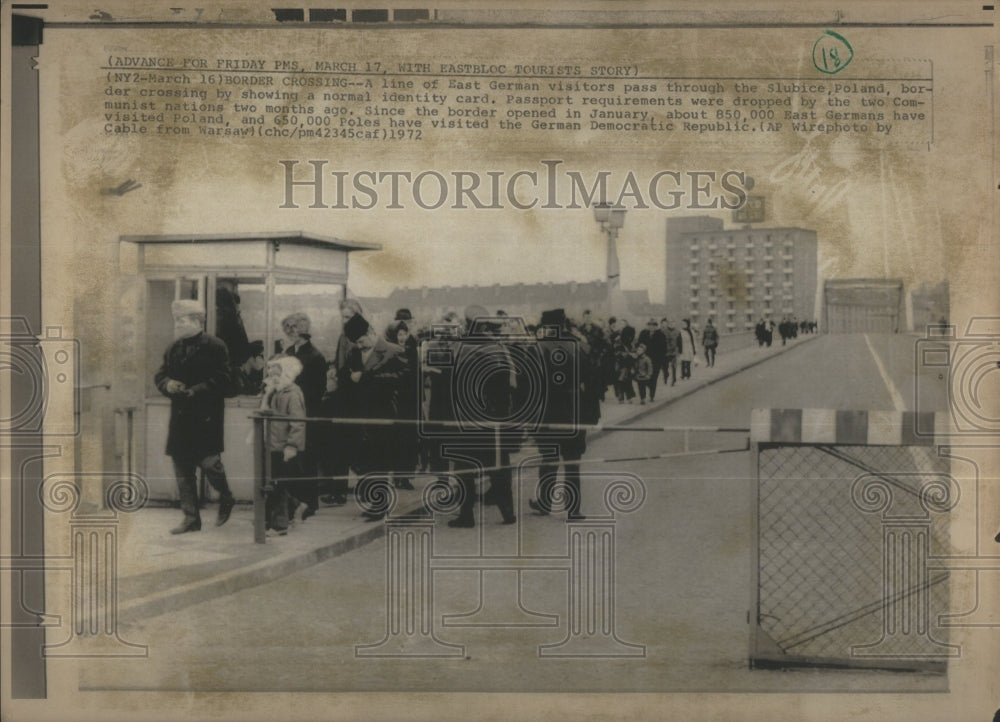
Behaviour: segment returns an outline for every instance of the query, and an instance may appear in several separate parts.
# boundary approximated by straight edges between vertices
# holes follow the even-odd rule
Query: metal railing
[[[693,426],[602,424],[562,424],[554,423],[533,425],[529,428],[502,423],[485,424],[477,421],[476,425],[489,434],[493,450],[494,466],[478,468],[480,473],[543,465],[542,461],[503,465],[503,453],[544,432],[566,432],[585,431],[651,433],[677,432],[681,434],[681,451],[613,458],[584,458],[575,463],[583,465],[633,462],[712,454],[746,452],[749,447],[749,440],[736,447],[691,450],[691,435],[695,433],[749,433],[749,427],[731,426]],[[438,430],[455,428],[456,437],[462,437],[470,422],[442,420],[285,416],[258,410],[250,416],[254,424],[253,439],[254,480],[253,491],[254,525],[254,543],[266,543],[266,494],[280,484],[317,481],[348,481],[350,474],[342,475],[274,476],[267,444],[270,422],[302,422],[312,425],[422,427],[431,427]],[[389,470],[409,473],[413,470]],[[557,443],[560,438],[553,438],[551,443]]]

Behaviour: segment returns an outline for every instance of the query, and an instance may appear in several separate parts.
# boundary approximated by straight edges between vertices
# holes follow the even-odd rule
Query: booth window
[[[335,283],[323,283],[294,279],[285,279],[279,278],[275,284],[273,300],[274,325],[272,346],[268,350],[270,354],[280,352],[279,344],[284,341],[281,325],[281,320],[294,313],[304,313],[310,318],[310,332],[312,344],[321,352],[328,361],[332,359],[341,331],[342,324],[339,307],[340,301],[344,298],[345,288],[343,284]]]

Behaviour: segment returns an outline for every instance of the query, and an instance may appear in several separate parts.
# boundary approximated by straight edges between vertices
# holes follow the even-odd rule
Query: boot
[[[181,524],[171,530],[171,534],[179,534],[201,530],[201,520],[198,505],[198,495],[194,480],[178,479],[178,492],[180,507],[184,514],[184,519]]]
[[[170,530],[171,534],[176,535],[190,532],[201,531],[201,523],[199,519],[195,519],[185,518],[178,526]]]
[[[218,527],[224,525],[229,519],[232,510],[235,504],[235,499],[232,494],[228,494],[220,499],[217,517],[215,524]]]

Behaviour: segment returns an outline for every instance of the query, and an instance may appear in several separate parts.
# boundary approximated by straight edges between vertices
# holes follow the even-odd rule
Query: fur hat
[[[366,319],[360,315],[355,315],[348,320],[344,325],[344,332],[347,337],[352,343],[356,343],[356,341],[369,332],[370,326]]]
[[[556,309],[546,310],[542,312],[539,325],[544,326],[555,326],[564,327],[566,320],[565,310],[561,308]]]
[[[281,321],[281,325],[284,331],[290,328],[294,329],[301,334],[309,334],[311,324],[308,315],[302,312],[296,312],[287,316]]]

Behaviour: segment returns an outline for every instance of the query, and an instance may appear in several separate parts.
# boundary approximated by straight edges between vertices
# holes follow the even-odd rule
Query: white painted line
[[[892,399],[894,405],[897,411],[906,411],[904,398],[900,393],[893,382],[875,349],[870,339],[868,334],[864,334],[864,339],[873,358],[884,383]]]

